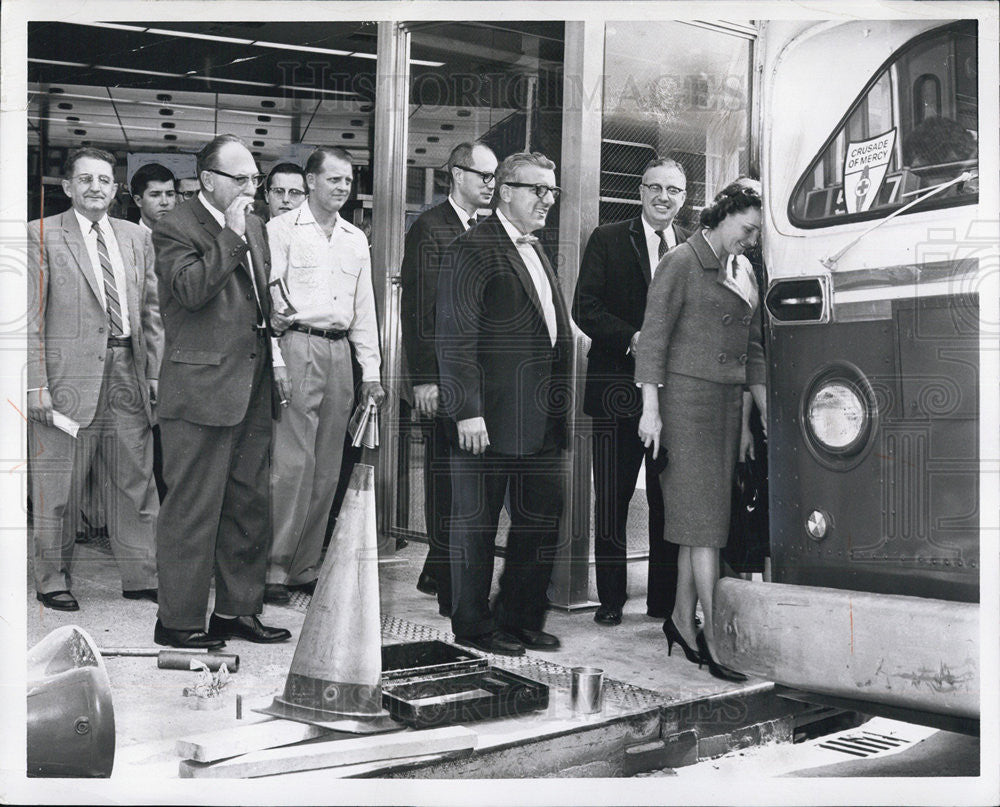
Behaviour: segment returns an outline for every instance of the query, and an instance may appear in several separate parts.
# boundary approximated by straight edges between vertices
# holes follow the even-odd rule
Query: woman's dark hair
[[[762,208],[761,189],[759,181],[746,177],[742,177],[728,184],[700,213],[700,222],[702,226],[711,229],[719,225],[728,215],[752,208]]]

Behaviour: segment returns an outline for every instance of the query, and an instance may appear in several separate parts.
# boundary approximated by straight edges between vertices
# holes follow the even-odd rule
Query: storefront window
[[[977,38],[975,22],[962,22],[922,36],[900,51],[895,60],[880,70],[801,179],[790,203],[790,219],[800,227],[826,226],[835,222],[879,217],[906,204],[923,193],[967,173],[973,177],[945,189],[912,209],[918,210],[978,201],[978,137]]]
[[[678,217],[678,224],[692,226],[705,202],[730,181],[749,171],[748,128],[750,109],[749,73],[750,39],[725,31],[673,21],[669,22],[613,22],[606,26],[604,98],[601,162],[600,223],[627,219],[639,215],[639,183],[644,164],[653,156],[672,157],[684,166],[687,176],[687,204]]]

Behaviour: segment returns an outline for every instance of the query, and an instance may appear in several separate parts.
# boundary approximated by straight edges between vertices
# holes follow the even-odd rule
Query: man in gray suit
[[[37,599],[51,609],[76,611],[80,607],[70,590],[74,536],[65,519],[68,502],[77,500],[87,469],[96,472],[106,492],[108,533],[120,569],[125,598],[157,600],[157,580],[154,549],[155,524],[159,507],[152,472],[152,405],[156,397],[163,338],[150,238],[137,225],[106,215],[115,195],[114,155],[95,148],[81,148],[68,155],[62,188],[73,204],[70,211],[28,224],[28,418],[29,454],[32,467],[34,570]],[[65,417],[80,428],[75,438],[65,431]]]

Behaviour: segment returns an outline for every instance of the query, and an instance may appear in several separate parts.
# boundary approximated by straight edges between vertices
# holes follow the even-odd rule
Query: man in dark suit
[[[156,224],[153,235],[162,316],[166,335],[160,390],[159,416],[164,453],[164,473],[168,487],[157,529],[157,564],[162,587],[154,639],[160,645],[214,649],[233,636],[256,642],[276,642],[291,638],[287,630],[267,627],[255,616],[261,612],[270,535],[269,460],[272,415],[280,411],[271,391],[277,379],[282,402],[290,395],[279,351],[272,356],[269,297],[266,288],[270,259],[265,231],[259,219],[247,213],[262,178],[248,149],[233,135],[221,135],[205,146],[196,159],[201,190],[196,198],[175,208]],[[215,581],[215,608],[205,633],[205,616],[213,573]]]
[[[414,221],[406,235],[401,273],[402,285],[401,305],[402,335],[413,390],[414,406],[422,419],[422,426],[426,439],[424,456],[425,517],[430,548],[416,587],[426,594],[437,594],[440,614],[451,615],[450,563],[447,527],[451,505],[448,433],[445,419],[438,412],[439,396],[438,369],[434,346],[437,285],[442,254],[451,241],[477,223],[477,211],[488,206],[493,196],[497,158],[491,149],[483,144],[464,142],[452,149],[447,165],[452,188],[447,200],[423,213]]]
[[[76,612],[80,606],[71,592],[71,566],[75,534],[66,507],[78,501],[87,473],[96,473],[98,486],[106,491],[106,509],[109,538],[122,575],[123,594],[127,599],[157,599],[154,539],[158,502],[152,475],[152,404],[155,400],[163,342],[150,238],[137,225],[107,216],[115,195],[114,156],[102,150],[84,147],[69,154],[61,187],[73,203],[70,211],[28,224],[29,321],[28,326],[28,428],[33,512],[34,572],[37,599],[49,608]],[[74,438],[65,430],[64,417],[80,427]]]
[[[585,249],[573,304],[573,316],[580,328],[591,338],[584,398],[584,412],[592,418],[592,445],[595,498],[595,552],[598,595],[601,604],[594,617],[596,623],[611,626],[620,624],[627,595],[626,528],[629,506],[645,451],[637,433],[642,401],[634,381],[634,356],[644,316],[647,291],[656,266],[668,249],[686,240],[689,234],[672,221],[686,199],[686,177],[682,166],[674,160],[655,158],[645,166],[640,185],[641,215],[631,220],[599,226],[594,230]],[[671,613],[676,587],[677,546],[664,541],[663,499],[655,466],[646,461],[646,493],[649,510],[649,562],[646,613],[663,619]]]
[[[436,340],[441,408],[455,426],[452,456],[452,519],[449,532],[452,576],[452,627],[458,642],[491,653],[522,655],[525,648],[556,650],[561,642],[542,629],[562,507],[562,450],[565,446],[571,364],[571,326],[558,280],[532,232],[542,227],[561,190],[555,184],[554,163],[541,154],[524,152],[507,157],[496,172],[497,212],[452,242],[442,258],[438,287]],[[505,495],[509,496],[511,524],[506,546],[506,562],[493,612],[489,605],[497,527]]]

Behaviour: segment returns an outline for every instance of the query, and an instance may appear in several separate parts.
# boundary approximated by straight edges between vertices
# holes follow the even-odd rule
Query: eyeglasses
[[[640,183],[641,186],[647,188],[653,195],[658,196],[665,192],[672,197],[676,197],[686,193],[685,189],[672,186],[665,186],[655,183],[652,184]]]
[[[287,189],[272,187],[267,191],[282,198],[286,197],[294,201],[300,201],[306,196],[306,192],[296,189]]]
[[[207,168],[206,170],[226,177],[231,179],[238,184],[241,188],[246,186],[248,182],[252,184],[254,188],[258,188],[266,178],[264,174],[255,174],[250,176],[244,175],[233,175],[217,169]]]
[[[198,194],[199,190],[189,190],[185,191],[177,191],[176,195],[184,200],[189,200],[193,198]]]
[[[513,187],[520,187],[532,189],[536,196],[540,199],[544,199],[547,193],[551,193],[554,201],[557,201],[561,195],[562,189],[557,186],[549,186],[544,184],[538,183],[505,182],[504,184]]]
[[[484,185],[488,185],[494,182],[496,176],[495,173],[481,171],[473,168],[461,165],[456,165],[457,168],[477,175],[481,178]]]
[[[85,174],[83,175],[77,175],[72,178],[82,185],[87,186],[91,185],[94,181],[95,177],[93,175]],[[113,187],[116,185],[112,178],[105,176],[97,176],[97,181],[100,186],[105,189]]]

